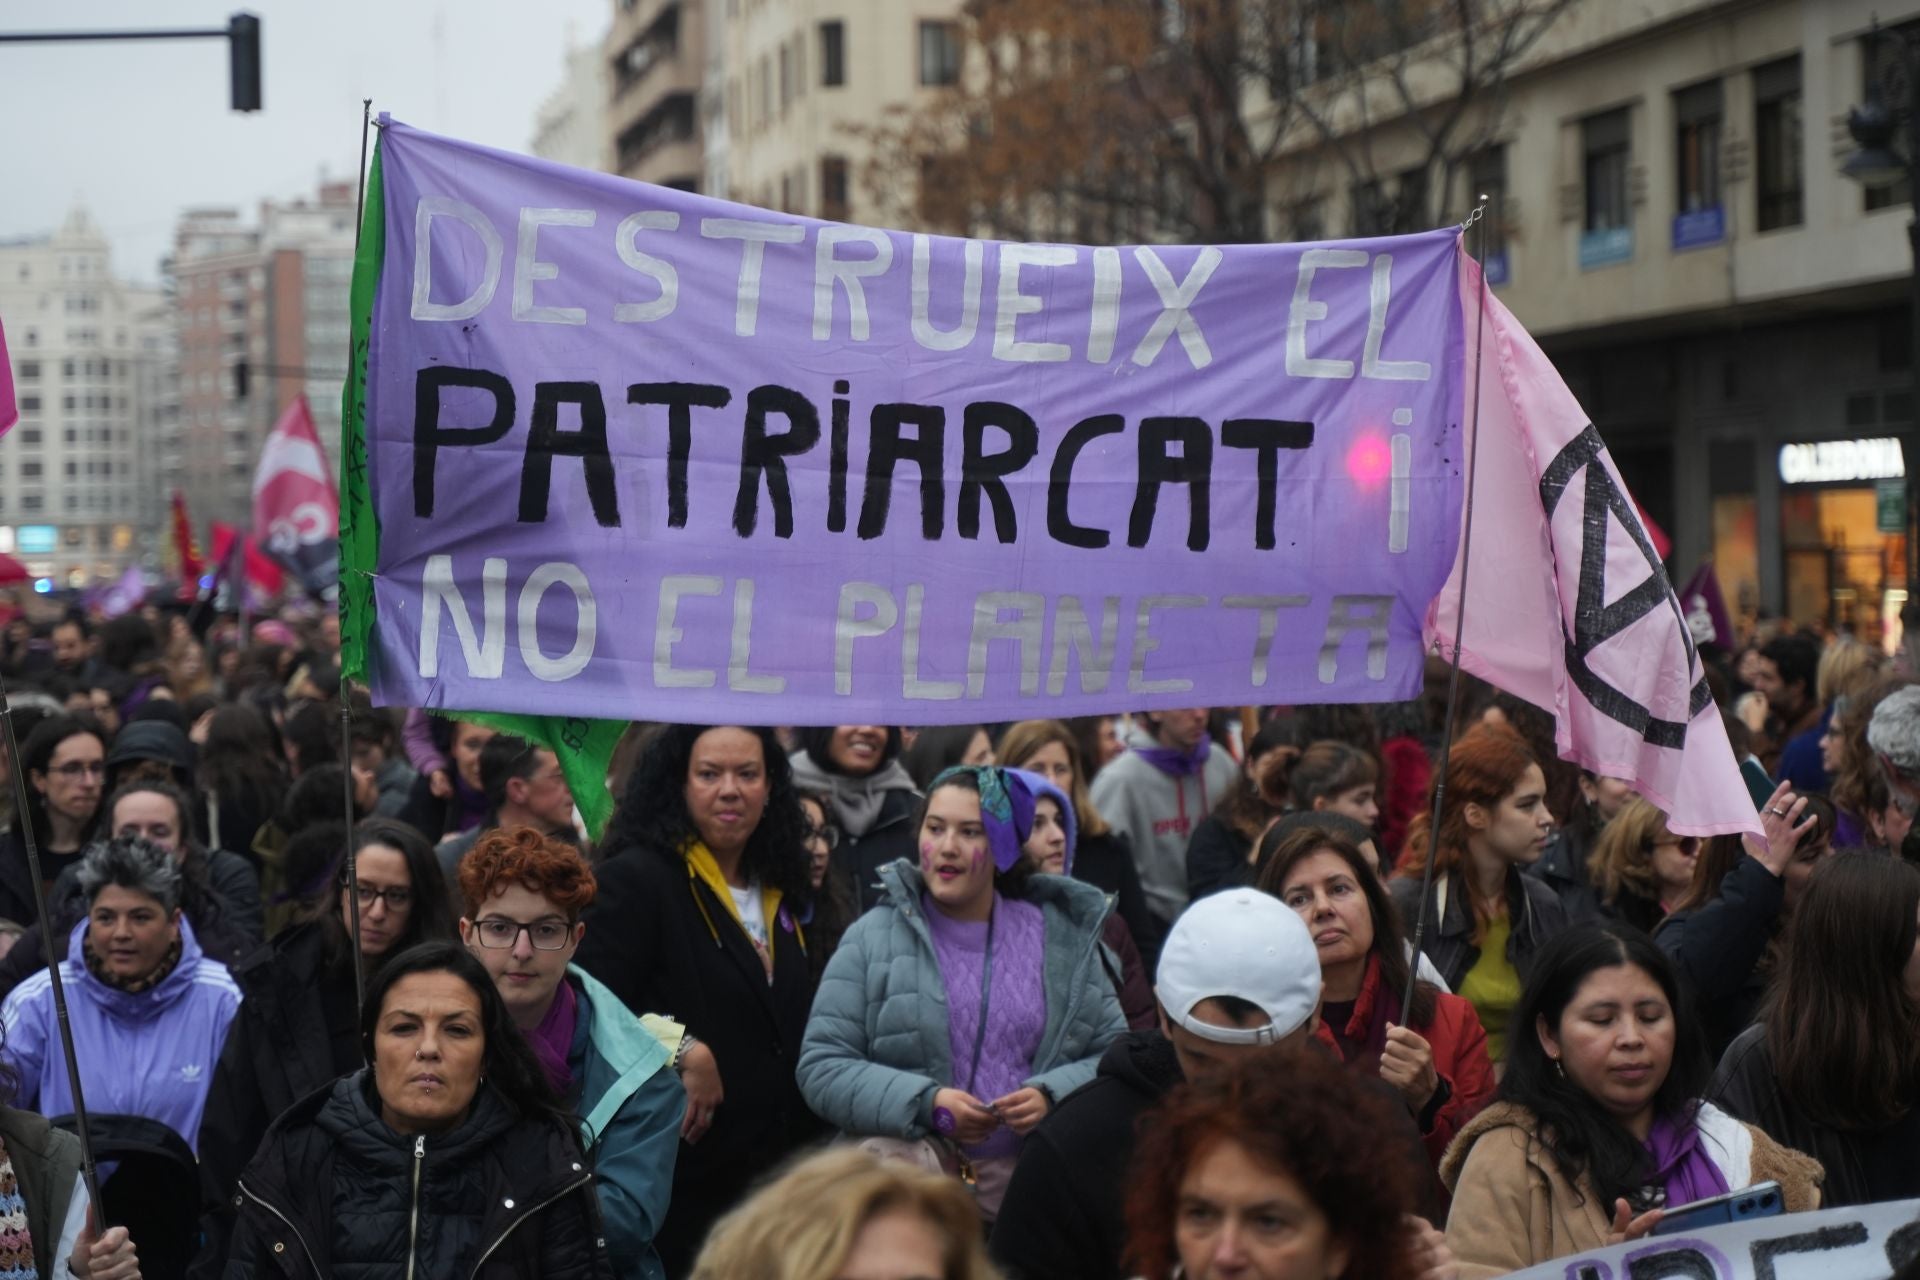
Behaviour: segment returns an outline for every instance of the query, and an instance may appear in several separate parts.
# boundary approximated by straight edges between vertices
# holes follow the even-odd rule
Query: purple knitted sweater
[[[950,1043],[954,1070],[953,1084],[986,1103],[1020,1089],[1033,1072],[1033,1062],[1044,1033],[1047,1013],[1043,974],[1044,918],[1040,908],[1028,902],[1006,900],[995,893],[993,911],[993,964],[988,1020],[976,1072],[973,1068],[973,1049],[979,1026],[981,988],[988,924],[956,922],[942,913],[930,896],[923,896],[923,905],[948,998]],[[965,1149],[972,1158],[990,1158],[1016,1155],[1021,1140],[1004,1126],[980,1144]]]

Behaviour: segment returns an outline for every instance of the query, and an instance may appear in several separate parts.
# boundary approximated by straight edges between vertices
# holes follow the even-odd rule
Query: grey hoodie
[[[1128,836],[1149,909],[1164,922],[1172,922],[1188,904],[1186,856],[1191,831],[1229,796],[1238,781],[1239,767],[1217,742],[1197,775],[1175,779],[1136,752],[1159,744],[1143,727],[1130,727],[1126,740],[1129,751],[1106,766],[1093,779],[1091,799],[1112,828]]]

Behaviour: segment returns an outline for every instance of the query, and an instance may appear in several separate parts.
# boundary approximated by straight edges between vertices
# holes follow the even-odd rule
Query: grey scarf
[[[790,756],[796,784],[802,788],[829,793],[837,821],[845,834],[856,839],[866,836],[878,822],[889,791],[916,792],[911,777],[896,758],[871,774],[861,777],[829,772],[820,766],[804,749]]]

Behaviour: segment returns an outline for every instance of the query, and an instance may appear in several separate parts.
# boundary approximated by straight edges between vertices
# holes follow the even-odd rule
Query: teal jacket
[[[954,1080],[946,989],[921,905],[924,879],[912,862],[901,859],[880,869],[883,899],[849,928],[827,966],[813,1004],[797,1068],[798,1083],[811,1110],[849,1135],[918,1139],[931,1133],[933,1095]],[[1027,1086],[1044,1088],[1057,1103],[1093,1078],[1102,1052],[1127,1030],[1117,995],[1099,959],[1101,927],[1110,905],[1098,888],[1059,876],[1035,875],[1026,897],[1044,912],[1045,1027]]]
[[[583,1142],[593,1160],[595,1181],[607,1236],[608,1253],[619,1276],[645,1280],[664,1280],[664,1269],[652,1243],[668,1211],[686,1099],[680,1080],[670,1068],[668,1052],[616,996],[578,966],[569,966],[568,979],[579,998],[575,1031],[568,1058],[579,1093],[574,1107],[582,1118]]]

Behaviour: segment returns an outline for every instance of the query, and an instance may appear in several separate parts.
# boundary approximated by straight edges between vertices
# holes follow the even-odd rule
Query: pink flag
[[[266,440],[253,483],[253,529],[265,553],[296,575],[309,592],[322,597],[335,588],[338,576],[338,497],[306,398],[301,394],[289,405]]]
[[[19,415],[10,360],[8,355],[3,325],[0,325],[0,436],[4,434],[18,419]]]
[[[1599,436],[1547,358],[1508,310],[1488,292],[1482,300],[1478,265],[1462,252],[1461,290],[1466,312],[1467,367],[1478,368],[1479,437],[1472,505],[1474,514],[1460,663],[1464,669],[1554,714],[1560,755],[1597,773],[1627,780],[1667,815],[1673,832],[1688,835],[1762,831],[1681,611],[1647,532]],[[1462,563],[1458,562],[1426,619],[1427,640],[1450,654],[1459,612]],[[1476,362],[1477,333],[1484,334],[1484,358]]]

